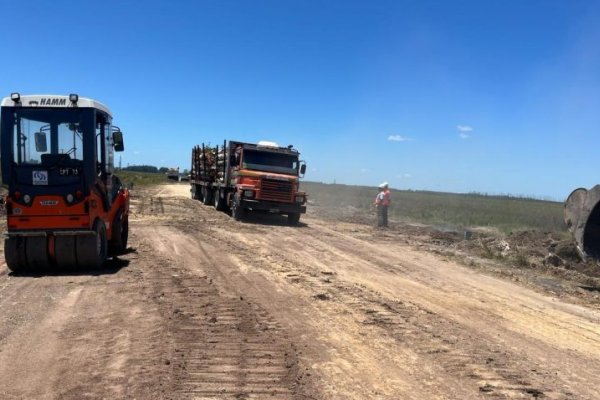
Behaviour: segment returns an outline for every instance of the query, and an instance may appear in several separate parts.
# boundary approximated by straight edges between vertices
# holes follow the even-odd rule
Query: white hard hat
[[[388,183],[386,182],[384,182],[380,184],[379,187],[380,188],[384,188],[388,186]]]

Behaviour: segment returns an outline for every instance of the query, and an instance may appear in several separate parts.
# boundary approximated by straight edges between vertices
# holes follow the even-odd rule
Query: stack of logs
[[[214,147],[210,147],[203,145],[198,145],[193,148],[192,153],[192,161],[191,176],[193,180],[213,181],[217,180],[222,181],[224,177],[226,157],[225,159],[226,152],[224,148],[218,146]]]

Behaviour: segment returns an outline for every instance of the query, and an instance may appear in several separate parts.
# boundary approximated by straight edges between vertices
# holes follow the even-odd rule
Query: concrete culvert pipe
[[[565,203],[565,223],[572,234],[576,243],[578,251],[583,259],[590,257],[600,259],[600,185],[596,185],[592,189],[588,190],[581,188],[575,190],[570,194]]]

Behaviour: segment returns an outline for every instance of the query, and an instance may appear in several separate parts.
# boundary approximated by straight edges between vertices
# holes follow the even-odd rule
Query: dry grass
[[[455,228],[492,227],[505,232],[532,229],[549,232],[565,232],[566,228],[563,221],[563,203],[505,196],[490,196],[478,194],[462,194],[416,191],[406,191],[392,190],[392,205],[390,209],[390,218],[408,222],[416,222]],[[315,204],[326,207],[344,208],[353,207],[368,213],[372,208],[372,203],[378,189],[372,187],[302,182],[302,189],[307,191],[309,197]]]

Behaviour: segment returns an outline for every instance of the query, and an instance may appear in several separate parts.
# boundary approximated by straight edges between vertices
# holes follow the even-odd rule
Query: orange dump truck
[[[281,147],[275,143],[262,141],[255,144],[232,141],[225,141],[222,146],[213,147],[202,144],[193,148],[190,178],[192,198],[199,200],[206,204],[213,204],[216,209],[222,211],[230,209],[234,219],[241,220],[249,212],[260,211],[287,215],[288,221],[292,226],[298,224],[301,214],[306,212],[306,193],[299,191],[300,179],[306,171],[306,164],[299,159],[299,152],[291,146]]]

